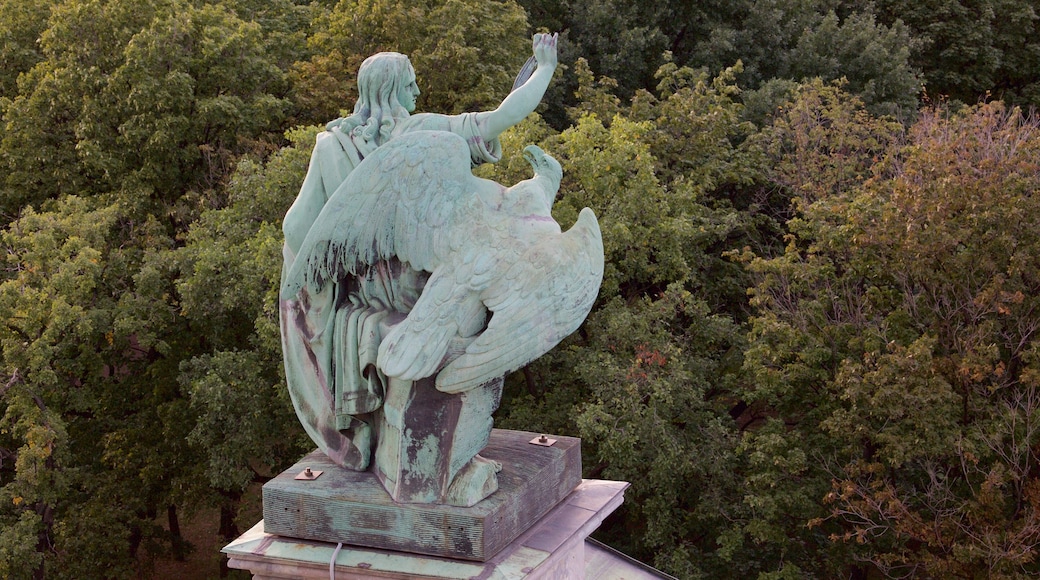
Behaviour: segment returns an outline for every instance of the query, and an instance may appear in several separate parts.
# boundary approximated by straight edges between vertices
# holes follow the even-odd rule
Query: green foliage
[[[827,81],[845,78],[849,83],[848,90],[856,94],[876,113],[911,115],[916,108],[920,82],[908,63],[913,42],[907,29],[897,22],[887,26],[877,23],[869,9],[838,16],[834,2],[781,2],[773,0],[759,0],[747,6],[747,13],[734,22],[724,24],[711,32],[711,40],[699,43],[697,62],[717,68],[740,59],[746,67],[740,82],[750,89],[758,89],[770,79],[787,79],[797,81],[818,77]]]
[[[1035,503],[1036,387],[1032,380],[1036,242],[1036,148],[1040,143],[1039,122],[998,104],[981,106],[956,117],[942,111],[925,111],[903,143],[895,138],[868,177],[861,177],[868,158],[881,142],[869,138],[843,157],[852,164],[832,168],[833,150],[825,157],[804,156],[790,167],[824,179],[788,182],[798,194],[800,217],[791,221],[792,239],[783,257],[751,262],[760,279],[752,298],[762,313],[755,318],[747,366],[757,379],[749,396],[780,416],[803,452],[820,458],[800,475],[816,490],[831,481],[826,503],[798,514],[820,513],[808,523],[887,575],[916,574],[931,577],[1012,577],[1035,572],[1035,537],[1039,529]],[[826,133],[848,145],[841,135],[885,135],[869,117],[842,115],[851,130],[834,123]],[[814,124],[799,124],[793,135],[812,136]],[[783,518],[767,518],[778,531],[785,528]],[[761,433],[746,439],[755,454]],[[797,120],[798,103],[787,116]]]
[[[284,130],[294,124],[325,123],[354,102],[354,77],[360,60],[381,49],[408,53],[418,71],[421,111],[489,110],[501,101],[530,48],[527,24],[561,31],[561,66],[543,111],[503,135],[505,158],[479,174],[509,184],[531,175],[520,148],[535,142],[560,159],[566,176],[553,214],[566,228],[586,204],[600,216],[607,256],[605,283],[587,323],[550,354],[508,380],[498,426],[582,436],[587,476],[632,481],[621,516],[600,531],[611,543],[680,577],[1021,577],[1036,574],[1040,521],[1040,353],[1035,343],[1040,245],[1038,120],[997,102],[963,111],[915,110],[922,77],[928,92],[972,103],[987,92],[1017,103],[1037,104],[1036,5],[1014,0],[855,3],[838,0],[703,2],[602,0],[559,2],[476,0],[350,0],[303,3],[290,0],[0,0],[0,207],[5,267],[0,288],[0,577],[140,577],[148,560],[184,545],[156,520],[160,510],[220,505],[225,536],[246,486],[274,474],[310,447],[284,390],[276,306],[283,216],[302,182],[317,127]]]
[[[575,423],[594,464],[602,469],[601,477],[634,482],[627,514],[630,551],[658,554],[648,560],[684,578],[723,569],[712,546],[732,512],[739,484],[732,468],[737,437],[731,418],[727,415],[729,400],[718,396],[731,388],[733,356],[741,340],[737,326],[725,316],[713,316],[706,305],[675,284],[655,300],[645,298],[629,305],[617,297],[596,311],[586,324],[587,343],[558,354],[560,367],[571,366],[591,397],[575,407]]]
[[[39,531],[42,527],[40,515],[30,510],[24,510],[17,519],[4,518],[4,526],[0,531],[0,576],[14,580],[19,580],[32,577],[32,573],[39,568],[43,560],[43,554],[37,551],[37,540]],[[4,494],[5,503],[19,503],[25,499],[20,496],[10,497]]]
[[[621,286],[630,282],[623,292],[628,296],[638,297],[663,282],[684,275],[686,270],[679,247],[679,240],[670,235],[683,225],[679,220],[669,219],[668,200],[653,171],[652,161],[645,137],[651,126],[616,117],[607,129],[596,117],[584,117],[578,125],[561,136],[560,152],[566,156],[564,198],[554,207],[556,218],[562,223],[573,223],[581,207],[596,205],[604,240],[606,267],[601,295],[612,296],[622,292]],[[664,205],[657,215],[639,211],[645,203]],[[669,248],[651,244],[651,240],[672,243]]]
[[[277,95],[287,92],[285,74],[271,62],[262,26],[244,21],[218,4],[198,7],[186,2],[150,3],[115,1],[63,3],[40,38],[45,58],[24,76],[18,94],[3,109],[5,129],[0,146],[0,161],[7,174],[2,212],[13,217],[21,207],[71,192],[86,196],[121,189],[135,196],[146,196],[169,205],[190,191],[202,193],[217,186],[232,159],[280,123],[287,101]],[[190,207],[174,210],[177,219],[190,219]]]
[[[1040,48],[1036,35],[1040,28],[1040,16],[1036,2],[1016,0],[944,0],[925,4],[900,0],[883,0],[876,3],[879,17],[884,22],[903,21],[919,41],[915,44],[911,61],[924,72],[926,89],[933,98],[947,97],[973,105],[992,94],[1011,103],[1035,107],[1040,104],[1040,81],[1036,73],[1040,64]]]
[[[864,110],[862,102],[834,86],[817,81],[801,88],[771,126],[753,139],[771,161],[770,180],[789,188],[795,215],[787,222],[791,233],[784,253],[772,259],[757,259],[749,264],[759,281],[750,300],[759,313],[752,318],[745,366],[753,388],[742,396],[750,403],[752,423],[763,420],[763,424],[745,434],[740,450],[748,462],[746,504],[753,508],[753,516],[735,527],[748,540],[811,573],[831,576],[840,572],[820,556],[829,553],[835,562],[849,559],[826,542],[826,531],[805,528],[807,521],[826,515],[820,500],[828,491],[837,446],[832,434],[820,429],[841,393],[833,380],[843,360],[856,360],[873,329],[866,297],[862,271],[852,266],[861,249],[849,239],[855,232],[840,222],[845,212],[861,211],[849,202],[850,194],[871,176],[874,163],[896,143],[901,131],[898,125],[874,118]]]
[[[802,212],[817,201],[830,200],[836,203],[850,190],[862,184],[871,176],[874,164],[890,150],[902,135],[902,127],[891,120],[873,116],[865,109],[863,101],[847,93],[842,82],[828,84],[817,78],[792,90],[792,98],[783,107],[772,123],[753,138],[754,146],[767,156],[768,177],[771,182],[788,188],[795,208]]]
[[[147,534],[148,511],[171,500],[173,487],[185,484],[190,457],[176,451],[185,434],[162,422],[162,410],[177,391],[163,376],[160,355],[170,347],[160,336],[177,327],[170,311],[159,308],[138,309],[142,294],[150,291],[145,280],[131,277],[147,254],[162,250],[165,240],[160,225],[151,220],[135,221],[130,212],[116,205],[104,206],[82,198],[68,197],[39,213],[28,210],[2,233],[8,275],[0,286],[0,349],[7,381],[2,424],[4,453],[14,457],[13,469],[5,464],[0,518],[13,524],[12,533],[33,533],[34,539],[20,538],[39,551],[31,556],[15,551],[3,566],[32,572],[42,564],[48,575],[78,577],[99,575],[101,570],[129,573],[133,566],[125,561],[126,543],[94,552],[94,559],[65,560],[65,556],[84,540],[81,526],[91,526],[91,513],[116,528],[98,528],[113,537]],[[110,516],[118,505],[118,521]]]
[[[871,112],[899,117],[911,117],[915,111],[921,83],[917,75],[908,66],[912,42],[907,28],[897,21],[890,27],[878,24],[871,13],[853,13],[842,21],[830,10],[815,28],[802,34],[788,57],[787,72],[778,76],[797,80],[816,77],[826,79],[844,79],[848,81],[847,90],[855,94],[864,101]]]
[[[735,243],[748,243],[760,233],[750,207],[734,207],[739,192],[754,185],[756,154],[738,145],[754,128],[741,120],[732,71],[714,78],[672,65],[660,70],[661,92],[641,94],[625,109],[605,92],[609,78],[593,84],[591,73],[583,72],[577,124],[560,134],[547,136],[542,145],[561,160],[565,178],[553,214],[565,228],[585,205],[595,209],[603,232],[607,269],[597,305],[581,330],[526,370],[524,380],[509,383],[500,425],[581,435],[588,475],[633,481],[622,525],[606,533],[614,544],[681,577],[714,577],[735,565],[718,557],[715,547],[729,520],[746,510],[740,503],[739,479],[731,467],[739,438],[730,411],[736,401],[730,396],[739,379],[742,333],[734,318],[742,314],[745,281],[739,268],[721,255]],[[539,134],[522,125],[524,134]]]
[[[11,0],[0,3],[0,98],[16,95],[18,75],[28,71],[37,63],[43,59],[37,39],[46,26],[52,8],[57,2],[30,0],[19,1]]]
[[[781,79],[798,82],[819,76],[826,81],[847,78],[850,90],[862,98],[872,112],[912,117],[921,88],[920,75],[910,64],[911,51],[918,44],[908,28],[895,19],[878,22],[870,5],[832,0],[743,0],[736,2],[709,2],[594,0],[589,2],[553,3],[525,0],[534,27],[558,26],[567,31],[565,47],[561,52],[561,62],[571,64],[584,57],[596,73],[618,80],[618,94],[624,98],[655,86],[654,71],[669,59],[681,66],[707,69],[716,75],[739,61],[744,65],[738,79],[752,101],[770,96],[768,92],[759,94],[771,81]],[[550,94],[549,100],[574,104],[568,93],[573,92],[577,83],[573,81]],[[759,106],[770,110],[783,101],[782,97]],[[560,125],[554,114],[553,125]]]
[[[106,78],[118,65],[118,55],[137,29],[142,28],[155,15],[156,3],[96,2],[63,2],[55,7],[47,28],[40,34],[38,42],[43,58],[21,77],[18,94],[2,101],[4,130],[0,142],[0,175],[5,175],[0,198],[0,212],[8,223],[25,204],[36,204],[64,193],[96,193],[76,151],[76,129],[85,101],[101,92]]]
[[[562,29],[567,31],[566,39],[575,45],[569,52],[589,61],[598,73],[615,79],[623,89],[622,96],[628,97],[635,88],[646,86],[652,82],[653,73],[661,63],[661,55],[670,48],[669,39],[659,26],[674,14],[668,2],[630,2],[622,0],[600,0],[585,2],[574,2],[568,4]],[[541,22],[534,21],[535,26],[543,26]]]
[[[285,2],[266,5],[71,0],[57,4],[39,33],[38,54],[18,81],[18,94],[0,100],[5,131],[0,135],[6,267],[0,282],[0,373],[7,385],[0,392],[0,504],[2,569],[13,575],[60,577],[126,577],[139,573],[138,562],[185,545],[155,522],[158,511],[227,502],[208,482],[219,481],[223,492],[234,486],[218,476],[241,468],[240,463],[209,472],[209,460],[225,451],[211,429],[221,409],[213,397],[192,400],[193,377],[178,377],[182,361],[209,352],[211,339],[183,312],[176,282],[183,261],[175,249],[189,222],[208,204],[223,205],[230,164],[245,151],[263,151],[286,115],[287,63],[302,53],[309,11]],[[279,388],[277,366],[251,365],[248,385],[273,405],[265,409],[271,417],[291,417],[290,405]],[[278,453],[296,454],[292,438],[271,433],[251,462],[260,467],[288,461]],[[261,246],[249,247],[262,271],[265,293],[245,288],[257,306],[277,276],[277,248],[263,255]],[[264,349],[275,352],[274,314],[267,311]],[[276,224],[265,231],[274,248],[280,245]],[[0,5],[12,15],[22,8],[16,2]]]
[[[284,76],[265,55],[261,26],[243,21],[227,10],[210,4],[199,8],[181,5],[160,16],[130,40],[124,52],[124,62],[112,73],[97,99],[87,100],[79,124],[77,149],[85,167],[95,174],[118,179],[111,184],[130,183],[164,200],[174,200],[188,189],[213,189],[226,172],[225,168],[244,140],[257,137],[277,123],[286,102],[271,93],[285,91],[279,86]]]
[[[742,145],[755,127],[741,120],[742,107],[736,100],[739,90],[733,81],[740,68],[728,69],[713,79],[706,74],[668,64],[658,70],[659,86],[656,94],[640,90],[627,109],[609,95],[612,79],[593,80],[591,72],[579,62],[580,95],[584,103],[571,113],[580,116],[577,126],[563,133],[560,143],[574,169],[565,163],[565,180],[571,174],[578,182],[567,182],[556,212],[566,224],[565,206],[575,213],[584,203],[597,208],[602,222],[623,224],[618,232],[605,235],[608,267],[620,268],[618,285],[627,280],[626,298],[659,292],[670,282],[681,280],[689,273],[699,272],[685,281],[716,308],[741,317],[744,309],[746,281],[738,266],[720,257],[724,251],[744,244],[763,248],[774,227],[758,200],[759,151]],[[609,136],[613,151],[596,142]],[[641,192],[634,196],[616,196],[617,191]],[[606,282],[603,297],[614,292]],[[601,127],[600,118],[610,121],[609,127]],[[654,212],[639,211],[647,205],[655,208]]]
[[[228,206],[204,212],[188,234],[186,246],[169,254],[180,270],[177,289],[181,300],[181,314],[191,322],[196,338],[206,345],[208,351],[182,363],[179,377],[199,418],[188,439],[207,456],[209,481],[217,489],[241,492],[252,480],[274,474],[307,450],[310,445],[296,418],[284,384],[278,323],[277,300],[281,261],[281,217],[302,184],[317,127],[293,131],[287,135],[294,145],[282,149],[264,163],[243,158],[228,186]]]
[[[318,29],[309,41],[316,55],[309,61],[298,63],[293,72],[297,102],[301,109],[299,122],[323,123],[349,111],[356,99],[355,73],[365,57],[380,51],[395,51],[408,55],[417,73],[417,82],[421,91],[416,110],[451,114],[494,108],[507,93],[517,72],[531,51],[525,14],[512,0],[427,0],[420,2],[406,2],[398,0],[342,0],[317,25]]]
[[[579,60],[584,60],[597,73],[617,82],[617,96],[627,100],[641,89],[652,90],[656,84],[655,73],[666,60],[665,53],[670,52],[679,65],[701,66],[706,64],[692,57],[695,44],[708,36],[713,26],[740,13],[746,2],[711,1],[693,2],[662,0],[591,0],[580,2],[549,0],[519,0],[528,12],[531,25],[536,29],[561,30],[560,62],[572,69]],[[577,77],[563,77],[551,87],[546,99],[548,106],[546,117],[553,126],[562,129],[566,127],[565,109],[584,100],[572,97],[579,84]],[[731,65],[736,59],[723,64]]]

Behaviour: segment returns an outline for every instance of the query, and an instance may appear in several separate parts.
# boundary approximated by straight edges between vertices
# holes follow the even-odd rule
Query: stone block
[[[627,482],[583,480],[571,494],[496,555],[485,562],[454,559],[308,540],[288,538],[267,533],[264,520],[223,548],[229,567],[250,571],[254,580],[274,580],[327,579],[334,570],[335,578],[350,578],[356,580],[418,579],[437,580],[463,580],[477,578],[488,580],[576,580],[588,578],[664,578],[668,576],[647,573],[643,568],[627,566],[618,569],[618,559],[611,557],[607,570],[594,571],[587,562],[588,538],[600,525],[604,519],[621,505]]]
[[[498,491],[472,507],[394,502],[372,472],[355,472],[338,467],[319,451],[310,454],[263,486],[263,512],[266,533],[295,538],[467,560],[485,562],[513,541],[572,492],[581,482],[580,439],[552,435],[556,442],[550,446],[532,444],[538,433],[494,429],[481,456],[502,463]],[[313,481],[296,479],[306,468],[323,473]]]

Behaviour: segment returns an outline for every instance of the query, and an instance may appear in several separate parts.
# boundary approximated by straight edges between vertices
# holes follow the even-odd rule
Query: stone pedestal
[[[584,479],[574,490],[532,526],[486,562],[476,562],[347,545],[283,537],[264,532],[264,520],[224,548],[223,552],[229,556],[229,567],[251,571],[255,580],[329,578],[332,570],[339,579],[417,579],[439,580],[476,578],[509,580],[570,579],[585,578],[585,540],[622,502],[628,483]]]
[[[499,489],[491,496],[471,507],[424,503],[403,503],[392,500],[373,472],[356,472],[337,467],[322,453],[314,452],[263,486],[263,512],[267,532],[275,535],[469,560],[486,561],[508,545],[572,492],[581,481],[580,439],[555,436],[551,445],[536,445],[537,433],[495,429],[481,455],[502,465],[498,475]],[[308,467],[312,473],[323,472],[315,479],[297,479]]]
[[[476,455],[488,445],[493,423],[492,415],[499,405],[502,391],[502,378],[459,394],[442,393],[436,389],[434,376],[414,382],[389,377],[383,407],[375,414],[379,417],[378,438],[373,471],[393,500],[399,502],[435,503],[469,507],[488,497],[498,489],[498,464]]]

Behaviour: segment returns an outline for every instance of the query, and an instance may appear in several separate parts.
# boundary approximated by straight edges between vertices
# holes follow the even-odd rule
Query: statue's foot
[[[445,502],[450,505],[465,507],[471,507],[495,492],[498,488],[497,473],[503,468],[499,462],[487,459],[476,455],[457,473],[448,490]]]

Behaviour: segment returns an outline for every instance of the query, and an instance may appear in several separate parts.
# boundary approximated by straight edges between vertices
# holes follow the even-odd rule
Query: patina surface
[[[500,159],[499,134],[534,111],[556,67],[556,35],[536,35],[532,41],[536,70],[493,111],[458,115],[413,114],[417,92],[414,70],[403,55],[385,52],[367,59],[358,72],[359,99],[352,116],[331,122],[317,140],[307,177],[284,222],[285,242],[280,308],[283,348],[288,385],[299,418],[315,443],[337,465],[362,472],[370,466],[395,501],[471,506],[496,490],[499,464],[476,455],[487,443],[504,376],[548,351],[581,324],[596,298],[603,269],[603,249],[596,217],[586,208],[571,229],[564,233],[549,213],[562,176],[558,162],[535,146],[524,150],[535,176],[510,187],[472,176],[471,166]]]
[[[495,429],[482,456],[501,463],[500,490],[475,506],[467,508],[443,504],[395,502],[387,496],[378,478],[371,471],[359,472],[334,468],[327,457],[316,451],[264,485],[264,523],[266,532],[283,536],[466,560],[487,561],[512,542],[573,491],[581,482],[580,440],[561,436],[553,446],[532,445],[528,442],[539,434]],[[295,476],[307,468],[324,473],[315,480],[298,480]]]

